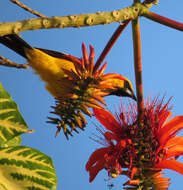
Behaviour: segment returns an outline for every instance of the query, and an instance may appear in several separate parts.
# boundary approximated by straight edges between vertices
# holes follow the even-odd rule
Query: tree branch
[[[88,14],[74,15],[59,17],[54,17],[40,18],[25,20],[15,22],[11,22],[1,23],[0,26],[0,36],[6,35],[8,34],[21,32],[29,30],[47,29],[54,28],[78,27],[91,26],[102,24],[105,25],[105,24],[109,24],[115,22],[120,22],[126,20],[136,19],[140,14],[144,12],[147,8],[139,3],[137,3],[129,7],[120,10],[116,10],[109,12],[101,12]]]
[[[160,23],[174,28],[182,31],[182,26],[183,24],[166,18],[156,14],[149,11],[148,8],[154,4],[155,0],[149,1],[142,3],[142,4],[137,1],[131,6],[123,9],[111,11],[112,12],[100,12],[87,14],[73,15],[59,17],[53,16],[55,17],[38,18],[18,21],[16,22],[12,22],[0,23],[0,36],[1,36],[13,33],[17,33],[25,31],[32,30],[45,29],[58,28],[63,29],[61,28],[78,27],[82,27],[100,25],[104,25],[109,24],[115,22],[119,22],[127,20],[134,20],[138,18],[138,16],[143,16]]]

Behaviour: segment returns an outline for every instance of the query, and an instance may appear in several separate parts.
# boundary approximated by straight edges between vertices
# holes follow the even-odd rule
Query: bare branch
[[[25,10],[39,17],[45,18],[47,17],[42,14],[30,8],[17,0],[9,0],[12,2]]]
[[[10,60],[2,56],[0,56],[0,65],[10,67],[14,67],[20,69],[25,69],[29,66],[26,64],[18,64],[14,62],[13,62]]]

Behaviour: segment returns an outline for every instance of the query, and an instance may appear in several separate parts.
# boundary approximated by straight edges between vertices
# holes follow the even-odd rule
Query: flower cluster
[[[130,179],[124,185],[126,189],[147,189],[151,188],[156,189],[167,189],[169,179],[161,177],[162,174],[160,172],[164,169],[170,169],[183,174],[183,164],[176,160],[177,157],[183,154],[183,137],[179,137],[175,135],[183,128],[183,116],[177,116],[167,122],[171,115],[169,106],[169,102],[166,104],[156,98],[152,101],[148,100],[145,107],[143,121],[138,121],[136,104],[129,103],[128,110],[127,112],[124,106],[120,106],[120,113],[113,116],[111,113],[104,109],[95,108],[93,109],[95,116],[98,120],[108,131],[102,133],[104,137],[101,143],[105,145],[105,147],[96,150],[90,157],[86,165],[86,169],[90,175],[90,182],[94,180],[99,171],[103,169],[107,170],[109,176],[113,178],[119,175],[127,175]]]
[[[111,73],[105,74],[104,73],[107,63],[103,64],[99,69],[94,62],[94,48],[90,45],[90,55],[88,56],[85,45],[83,43],[82,46],[83,58],[79,59],[73,56],[63,54],[64,59],[71,61],[74,65],[75,70],[69,70],[63,69],[65,76],[64,78],[60,80],[60,85],[64,87],[65,91],[65,94],[62,94],[60,98],[56,98],[56,105],[52,106],[53,110],[51,113],[55,114],[60,118],[47,117],[50,119],[49,123],[57,124],[57,130],[56,136],[62,128],[64,133],[68,139],[68,135],[72,135],[73,130],[78,133],[77,127],[83,130],[86,125],[86,121],[84,114],[91,116],[92,112],[87,108],[103,108],[102,105],[106,105],[103,97],[112,94],[116,95],[120,95],[131,96],[125,92],[126,88],[132,95],[131,97],[135,99],[130,81],[126,78],[118,74]],[[124,81],[126,81],[127,87],[125,88],[117,88],[116,90],[116,86],[121,84],[123,86]]]

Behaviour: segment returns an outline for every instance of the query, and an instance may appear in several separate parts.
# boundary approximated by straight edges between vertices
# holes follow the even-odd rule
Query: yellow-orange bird
[[[32,68],[40,77],[46,84],[46,89],[56,98],[60,97],[68,92],[68,88],[61,84],[60,80],[68,75],[63,71],[67,70],[71,70],[75,72],[75,66],[73,63],[72,58],[62,53],[50,50],[43,49],[39,48],[35,48],[31,46],[16,34],[11,34],[0,37],[0,42],[20,55],[27,59],[27,61]],[[124,96],[131,97],[132,99],[136,99],[133,90],[131,82],[126,78],[118,74],[114,77],[106,79],[114,88],[104,88],[104,91],[108,93],[107,95],[111,95]]]

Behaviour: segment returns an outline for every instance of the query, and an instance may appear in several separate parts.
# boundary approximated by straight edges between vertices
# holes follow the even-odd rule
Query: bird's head
[[[106,86],[109,86],[104,90],[109,93],[107,94],[109,95],[113,95],[120,96],[129,97],[135,100],[135,101],[137,100],[134,92],[133,89],[131,82],[127,78],[122,76],[123,75],[110,73],[105,75],[104,74],[105,82]]]

